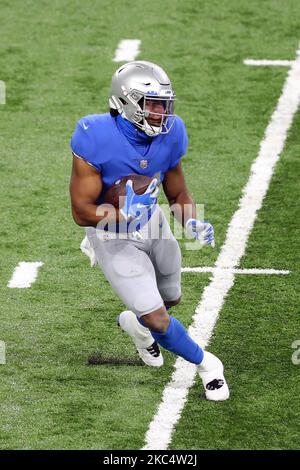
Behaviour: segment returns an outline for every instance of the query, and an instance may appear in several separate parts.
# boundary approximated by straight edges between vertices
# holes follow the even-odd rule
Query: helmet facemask
[[[144,95],[139,104],[143,112],[142,125],[141,129],[149,136],[155,136],[161,134],[167,134],[173,126],[175,118],[174,111],[174,96],[170,97],[150,96]],[[163,112],[159,113],[151,110],[147,105],[149,102],[154,103],[156,102],[162,106]]]
[[[175,121],[174,107],[175,95],[167,96],[156,96],[144,94],[137,90],[131,90],[124,98],[122,101],[121,115],[126,119],[130,121],[149,136],[156,136],[160,134],[167,134],[171,129]],[[156,101],[163,105],[164,113],[157,113],[147,109],[147,101],[155,102]],[[159,117],[156,122],[156,117]]]

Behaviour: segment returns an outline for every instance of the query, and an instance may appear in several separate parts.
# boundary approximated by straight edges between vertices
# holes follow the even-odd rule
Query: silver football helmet
[[[110,108],[117,110],[123,117],[133,123],[149,136],[155,136],[168,133],[172,127],[175,119],[174,108],[175,95],[169,78],[161,67],[153,63],[146,61],[132,61],[121,66],[115,73],[112,78],[111,88],[109,102]]]

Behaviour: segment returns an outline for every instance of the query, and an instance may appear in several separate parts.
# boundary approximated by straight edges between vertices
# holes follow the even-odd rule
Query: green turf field
[[[186,0],[151,1],[151,8],[142,2],[97,0],[13,1],[2,0],[0,6],[0,79],[6,83],[7,103],[0,106],[0,229],[0,339],[6,343],[6,364],[0,366],[0,449],[139,449],[173,370],[174,357],[166,351],[164,369],[154,370],[140,365],[130,339],[116,327],[115,317],[124,308],[98,269],[93,269],[78,248],[84,232],[71,219],[68,189],[71,161],[69,142],[77,120],[84,115],[107,111],[107,98],[111,76],[118,65],[112,61],[117,44],[123,37],[142,40],[140,59],[156,62],[163,66],[172,78],[178,98],[176,112],[185,120],[190,140],[189,153],[183,160],[187,181],[197,203],[205,203],[206,218],[215,225],[216,250],[187,251],[183,244],[183,266],[213,266],[224,241],[228,224],[237,208],[242,189],[248,181],[250,168],[279,97],[287,74],[287,67],[249,67],[243,64],[244,58],[293,60],[300,40],[300,13],[298,0]],[[300,113],[295,118],[263,206],[259,213],[241,267],[289,269],[289,276],[238,276],[222,310],[209,349],[220,356],[225,364],[232,398],[223,404],[205,402],[199,378],[190,392],[188,402],[173,436],[171,449],[299,449],[300,389],[300,367],[292,364],[292,342],[300,338],[299,315],[300,224],[299,201],[299,143]],[[183,277],[183,301],[173,312],[188,327],[210,275],[185,273]],[[10,289],[6,286],[19,261],[43,261],[37,281],[30,289]],[[87,358],[96,351],[102,355],[105,365],[87,366]]]

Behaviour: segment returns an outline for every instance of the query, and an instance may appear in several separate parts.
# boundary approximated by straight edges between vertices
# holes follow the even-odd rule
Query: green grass
[[[69,142],[77,119],[86,114],[106,111],[110,77],[117,66],[112,60],[116,46],[121,38],[139,38],[142,42],[142,59],[152,60],[164,66],[172,77],[178,98],[177,111],[186,122],[190,140],[189,153],[184,159],[186,178],[197,203],[205,203],[205,217],[213,222],[217,237],[217,250],[186,251],[183,244],[183,266],[213,265],[224,240],[228,223],[237,207],[242,188],[248,180],[250,167],[279,96],[287,72],[286,68],[252,68],[242,65],[243,58],[293,59],[298,44],[300,16],[297,0],[205,1],[153,1],[150,8],[139,2],[119,1],[10,1],[2,0],[0,20],[0,77],[7,85],[7,104],[0,107],[0,234],[1,238],[0,303],[0,338],[7,344],[7,364],[0,367],[0,449],[136,449],[142,446],[145,433],[160,400],[162,391],[172,372],[173,356],[165,352],[166,366],[158,372],[139,365],[114,365],[86,366],[89,355],[97,351],[114,362],[137,358],[132,344],[116,327],[115,316],[123,307],[98,269],[92,270],[78,248],[83,232],[71,220],[68,187],[71,160]],[[291,363],[291,343],[298,338],[299,324],[297,317],[299,274],[299,204],[298,119],[294,126],[265,203],[258,216],[242,266],[292,269],[292,274],[285,278],[240,276],[228,297],[212,338],[211,349],[224,359],[232,392],[232,400],[221,405],[202,401],[199,381],[191,391],[188,403],[174,435],[172,448],[298,448],[299,393],[298,368]],[[183,303],[173,312],[187,327],[210,276],[183,274]],[[15,266],[22,261],[44,261],[36,283],[29,290],[11,290],[6,287]]]

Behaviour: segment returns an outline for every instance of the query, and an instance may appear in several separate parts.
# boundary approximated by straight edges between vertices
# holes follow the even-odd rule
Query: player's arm
[[[76,223],[81,226],[92,226],[96,227],[99,224],[104,226],[105,224],[119,221],[119,210],[105,204],[97,205],[96,202],[102,190],[102,181],[100,173],[93,167],[81,159],[73,155],[73,161],[70,185],[70,191],[72,211],[73,218]]]
[[[184,226],[187,221],[192,218],[196,218],[196,207],[192,197],[187,188],[182,167],[180,162],[177,166],[169,170],[165,175],[163,183],[163,188],[171,208],[172,212],[178,221]]]
[[[172,212],[176,218],[185,228],[188,235],[197,239],[204,245],[214,246],[214,230],[212,226],[209,222],[197,220],[196,217],[196,206],[192,197],[186,185],[181,163],[180,162],[177,166],[169,170],[166,174],[163,183],[164,191],[171,207]]]

